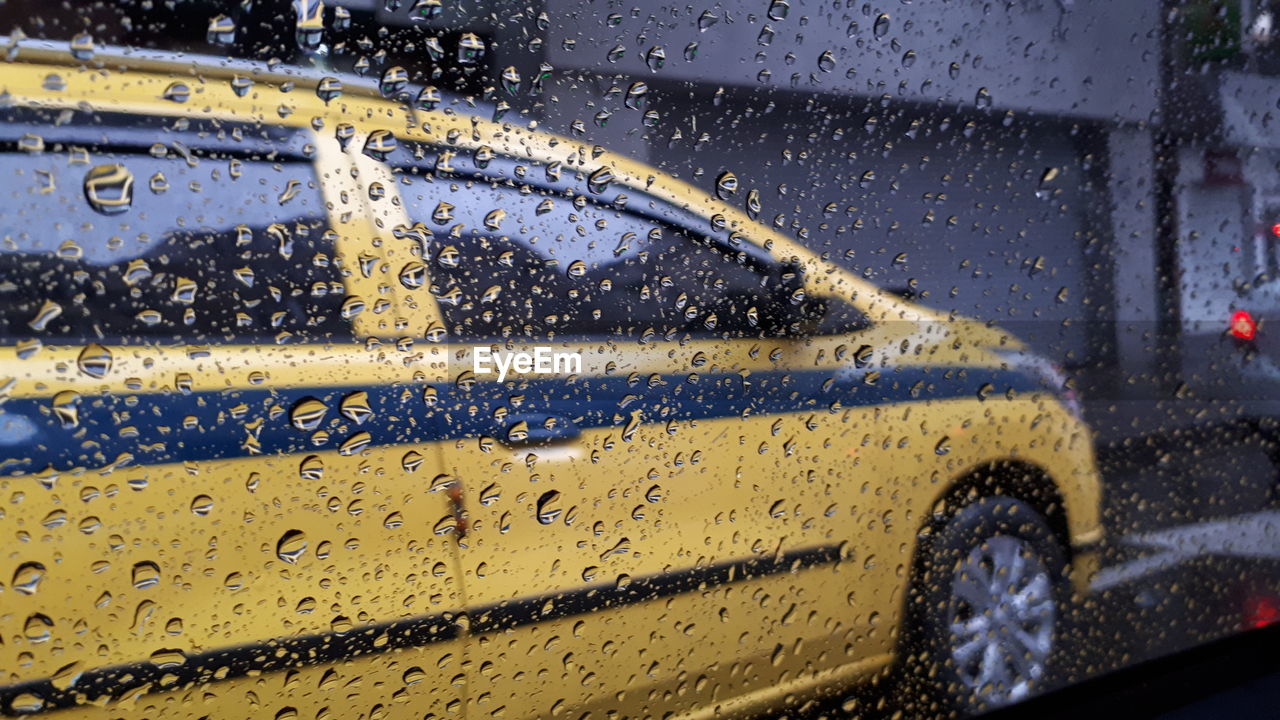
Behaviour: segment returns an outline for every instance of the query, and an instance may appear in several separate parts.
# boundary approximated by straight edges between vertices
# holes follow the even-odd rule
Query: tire
[[[923,717],[967,716],[1020,701],[1044,688],[1051,677],[1071,592],[1066,576],[1066,552],[1044,517],[1030,505],[1010,497],[992,496],[970,503],[951,514],[921,546],[915,576],[907,600],[903,700],[912,700],[914,714]],[[992,583],[993,576],[1012,580],[1004,583]]]

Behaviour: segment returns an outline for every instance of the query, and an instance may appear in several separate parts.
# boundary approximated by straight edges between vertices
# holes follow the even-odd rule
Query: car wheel
[[[1070,591],[1065,575],[1065,551],[1043,516],[1028,504],[1009,497],[989,497],[959,508],[923,543],[909,602],[908,672],[923,697],[932,698],[935,711],[965,715],[1018,702],[1040,690],[1049,679]]]

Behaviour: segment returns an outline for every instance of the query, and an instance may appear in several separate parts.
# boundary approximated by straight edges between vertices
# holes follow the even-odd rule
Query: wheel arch
[[[921,538],[927,538],[958,510],[976,500],[993,496],[1005,496],[1024,502],[1043,515],[1064,549],[1070,562],[1072,545],[1066,500],[1057,483],[1046,469],[1033,463],[1015,459],[997,459],[974,466],[953,480],[940,492],[927,512],[918,531]],[[917,542],[916,553],[918,559],[920,546]]]
[[[1073,559],[1066,505],[1063,495],[1049,472],[1035,463],[1014,459],[996,459],[983,462],[966,470],[945,486],[936,496],[919,523],[901,599],[902,605],[898,656],[902,656],[902,645],[915,643],[914,632],[920,619],[915,615],[922,610],[911,602],[913,591],[923,579],[924,559],[930,551],[933,538],[952,516],[971,503],[993,496],[1009,497],[1027,504],[1045,517],[1051,530],[1062,546],[1067,566],[1071,567]]]

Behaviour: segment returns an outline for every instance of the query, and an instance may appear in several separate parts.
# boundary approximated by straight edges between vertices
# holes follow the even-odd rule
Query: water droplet
[[[20,565],[16,570],[12,578],[11,587],[16,591],[25,595],[33,595],[37,592],[39,584],[45,578],[45,567],[40,562],[28,562]]]
[[[628,420],[621,434],[623,442],[630,442],[633,438],[636,431],[641,423],[641,417],[639,412],[634,412]]]
[[[53,530],[66,524],[67,520],[67,514],[65,510],[54,510],[47,514],[41,523],[46,529]]]
[[[210,496],[201,494],[196,496],[192,501],[190,505],[190,509],[193,514],[203,517],[209,515],[213,508],[214,502]]]
[[[452,204],[447,202],[442,201],[437,204],[432,213],[432,219],[435,223],[443,225],[450,223],[453,219],[453,211],[456,207]]]
[[[339,453],[344,456],[348,456],[356,454],[368,447],[372,442],[371,434],[364,431],[354,433],[339,446]]]
[[[94,210],[105,215],[114,215],[127,212],[132,206],[134,178],[132,174],[123,164],[113,163],[94,167],[84,177],[83,185],[85,198]]]
[[[245,97],[253,87],[254,81],[250,77],[242,75],[235,75],[230,82],[231,87],[235,95],[239,97]]]
[[[457,57],[459,63],[463,65],[476,65],[484,56],[486,51],[486,47],[482,39],[473,33],[464,33],[460,39],[458,44]]]
[[[757,219],[761,211],[762,207],[759,191],[755,189],[751,189],[748,193],[746,198],[745,207],[748,214],[752,219]]]
[[[171,295],[171,300],[177,303],[187,305],[194,304],[199,285],[192,279],[184,277],[176,277],[174,283],[174,289]]]
[[[150,656],[150,662],[161,669],[179,667],[185,663],[186,657],[184,653],[178,649],[172,649],[164,648],[153,651]]]
[[[283,561],[290,564],[296,564],[308,548],[308,542],[305,534],[300,530],[293,529],[288,531],[281,536],[276,545],[276,555]]]
[[[32,320],[28,321],[28,326],[37,331],[44,331],[51,322],[62,314],[62,307],[57,303],[46,299]]]
[[[298,46],[305,50],[317,48],[320,44],[324,32],[323,17],[325,3],[320,0],[293,0],[293,7],[296,20],[295,29],[295,40]]]
[[[29,642],[36,643],[40,643],[48,641],[52,636],[53,621],[48,616],[38,613],[28,617],[24,624],[24,635]]]
[[[987,109],[991,107],[992,103],[992,98],[988,89],[984,87],[978,90],[975,97],[975,104],[978,109]]]
[[[362,312],[363,312],[366,306],[364,300],[358,296],[349,296],[344,299],[340,309],[340,314],[343,319],[350,320],[354,318]]]
[[[401,463],[404,471],[410,473],[414,472],[424,463],[425,459],[419,452],[410,450],[403,455]]]
[[[422,43],[427,55],[430,59],[437,62],[443,59],[445,52],[439,38],[434,36],[428,38]]]
[[[385,71],[380,79],[379,90],[384,97],[393,98],[397,98],[403,93],[409,82],[409,77],[407,71],[402,66],[393,66]]]
[[[766,13],[769,18],[776,21],[784,20],[788,15],[790,8],[788,0],[772,0]]]
[[[300,464],[299,468],[300,478],[305,481],[319,482],[323,477],[324,471],[324,466],[323,462],[318,456],[312,455],[304,459]]]
[[[510,95],[514,95],[518,94],[522,78],[517,70],[514,66],[508,66],[502,73],[500,78],[503,89]]]
[[[589,190],[594,193],[599,194],[605,192],[614,179],[614,175],[608,167],[600,167],[589,175],[587,181]]]
[[[155,194],[162,194],[169,189],[169,184],[167,179],[162,172],[157,172],[149,179],[149,189]]]
[[[327,104],[331,101],[341,96],[343,89],[342,83],[337,77],[323,77],[318,84],[316,90],[316,95]]]
[[[412,20],[419,21],[423,21],[433,19],[441,15],[443,8],[442,0],[416,0],[409,13]]]
[[[716,179],[716,194],[722,200],[728,200],[737,193],[739,186],[739,181],[735,174],[726,170]]]
[[[45,142],[42,136],[32,133],[24,133],[19,137],[17,145],[19,150],[31,153],[42,153],[45,149]]]
[[[888,14],[881,13],[875,20],[873,27],[873,33],[876,38],[884,37],[889,32],[890,26],[890,18]]]
[[[32,693],[20,693],[10,701],[10,707],[14,712],[21,713],[36,713],[42,710],[45,705],[45,701],[40,697]]]
[[[869,345],[863,345],[853,352],[853,358],[855,363],[855,367],[860,368],[866,367],[872,361],[873,348]]]
[[[614,555],[625,554],[629,552],[630,548],[630,543],[629,539],[624,537],[619,540],[613,547],[603,552],[599,557],[601,561],[605,561],[610,557]]]
[[[113,355],[108,349],[95,343],[91,343],[83,348],[77,359],[77,365],[81,372],[95,378],[103,378],[110,371],[113,361]]]
[[[1054,184],[1060,173],[1059,168],[1055,167],[1045,168],[1042,174],[1035,194],[1038,199],[1044,200],[1048,200],[1052,197],[1054,190]]]
[[[235,40],[236,26],[233,20],[226,15],[220,14],[210,19],[208,26],[206,38],[208,43],[215,44],[232,44]]]
[[[537,518],[540,523],[546,525],[552,524],[563,512],[560,503],[561,494],[557,491],[552,490],[544,493],[538,498],[536,505]]]
[[[368,394],[364,391],[355,391],[345,396],[340,403],[340,411],[344,416],[353,421],[358,425],[362,424],[374,414],[369,403]]]
[[[144,589],[156,586],[160,581],[160,572],[159,568],[154,562],[144,561],[135,564],[132,569],[131,577],[133,586],[138,589]]]
[[[647,84],[643,82],[638,81],[632,83],[627,90],[624,100],[624,105],[629,108],[634,109],[641,109],[646,105],[649,90]]]
[[[482,489],[478,495],[479,502],[483,506],[488,506],[493,504],[500,499],[500,487],[495,483],[491,483]]]
[[[714,13],[710,10],[704,10],[700,15],[697,22],[698,28],[701,31],[706,31],[719,22],[719,16]]]
[[[665,52],[661,46],[653,46],[645,53],[645,60],[646,64],[651,71],[656,72],[662,69],[665,65]]]
[[[70,50],[73,57],[78,60],[83,61],[91,60],[95,52],[95,44],[91,35],[87,33],[79,33],[73,37],[70,43]]]
[[[347,123],[339,123],[335,128],[335,138],[338,142],[341,148],[345,150],[354,136],[356,131],[354,125]]]
[[[364,154],[377,160],[385,161],[397,148],[398,144],[395,136],[389,130],[374,130],[369,135],[364,145]]]
[[[415,106],[421,110],[428,111],[435,110],[440,104],[442,100],[439,90],[434,86],[426,86],[420,90],[415,99]]]
[[[175,82],[166,87],[162,95],[163,99],[177,103],[184,103],[189,100],[191,92],[190,88],[186,83],[180,82]]]
[[[408,289],[418,289],[422,287],[426,284],[427,276],[427,269],[425,264],[419,261],[410,261],[404,265],[399,274],[399,279],[402,285]]]
[[[833,54],[829,49],[821,53],[818,58],[817,63],[819,70],[825,73],[829,73],[835,68],[836,62]]]
[[[935,453],[940,456],[948,454],[951,451],[950,438],[945,436],[935,445]]]

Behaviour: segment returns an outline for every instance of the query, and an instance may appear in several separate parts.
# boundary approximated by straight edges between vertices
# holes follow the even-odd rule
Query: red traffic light
[[[1246,341],[1255,339],[1257,329],[1256,323],[1249,312],[1242,310],[1235,311],[1231,318],[1229,331],[1232,336]]]

